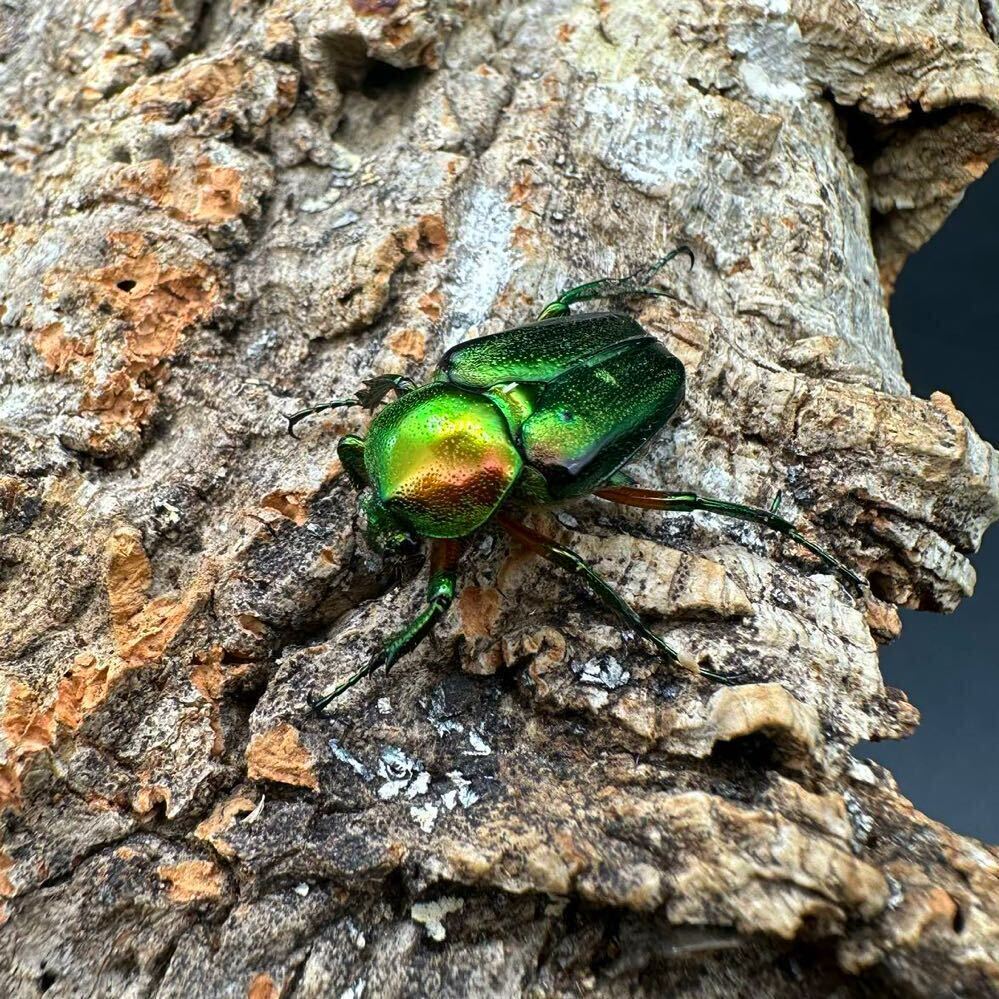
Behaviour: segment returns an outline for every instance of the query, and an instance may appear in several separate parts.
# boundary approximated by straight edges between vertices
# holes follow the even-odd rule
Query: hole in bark
[[[957,195],[952,191],[946,164],[939,165],[935,172],[923,162],[904,183],[902,192],[895,191],[889,199],[893,207],[882,212],[876,209],[885,176],[899,177],[898,159],[914,155],[920,163],[930,156],[922,146],[944,145],[962,149],[963,162],[990,161],[993,157],[994,121],[983,107],[958,103],[947,107],[925,110],[917,104],[911,104],[906,118],[893,121],[882,120],[855,105],[841,105],[830,89],[823,93],[833,108],[847,154],[867,176],[872,196],[870,230],[886,296],[890,296],[900,269],[909,253],[920,246],[924,237],[912,234],[913,220],[925,216],[915,228],[917,232],[927,228],[927,234],[936,229],[956,203]],[[940,194],[927,205],[913,194],[905,194],[904,186],[921,189],[939,182]]]
[[[954,931],[959,934],[964,930],[966,922],[963,910],[959,903],[958,904],[955,899],[955,905],[956,907],[952,923]]]
[[[48,991],[55,983],[57,979],[57,975],[53,972],[49,970],[44,970],[38,980],[38,985],[39,991],[43,993]]]
[[[723,742],[716,742],[711,752],[711,760],[724,763],[735,763],[760,771],[779,769],[784,755],[772,737],[765,732],[756,732]]]
[[[123,280],[118,282],[117,283],[117,287],[121,290],[127,293],[131,292],[136,287],[136,281],[132,280]]]
[[[871,590],[874,596],[885,601],[891,601],[891,596],[894,591],[894,582],[891,577],[877,571],[873,571],[869,573],[868,578]]]
[[[402,94],[416,87],[430,72],[424,67],[416,67],[401,69],[380,61],[371,61],[365,75],[361,89],[365,96],[376,99],[386,95]]]
[[[323,52],[333,69],[333,75],[337,86],[342,90],[354,89],[364,79],[368,61],[366,46],[362,38],[354,35],[340,34],[331,34],[322,39]]]

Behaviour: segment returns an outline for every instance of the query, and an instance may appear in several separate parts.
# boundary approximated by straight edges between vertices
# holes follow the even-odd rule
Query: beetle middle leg
[[[650,297],[676,297],[664,289],[651,286],[650,282],[660,270],[679,255],[687,255],[692,268],[695,256],[689,247],[682,245],[651,264],[627,276],[620,278],[604,278],[582,284],[566,290],[544,308],[538,318],[542,320],[565,315],[570,311],[569,307],[573,304],[599,298]]]
[[[579,579],[610,609],[638,634],[652,643],[664,658],[691,671],[714,681],[727,684],[733,682],[737,678],[702,669],[686,656],[682,656],[647,626],[636,611],[594,570],[575,552],[506,515],[500,514],[497,518],[498,523],[509,535],[526,547]]]
[[[422,611],[408,624],[389,638],[364,667],[354,673],[323,697],[309,702],[312,712],[321,713],[332,701],[383,665],[388,670],[404,655],[416,647],[426,636],[452,603],[455,593],[457,565],[464,547],[460,539],[434,539],[431,546],[430,559],[430,574],[426,594],[426,604]]]
[[[621,504],[641,508],[680,512],[703,511],[758,524],[772,529],[796,542],[818,557],[823,563],[846,580],[860,588],[867,585],[865,580],[823,548],[804,536],[792,523],[779,515],[780,492],[769,510],[699,496],[694,493],[669,493],[657,490],[624,486],[613,486],[594,490],[596,496]]]

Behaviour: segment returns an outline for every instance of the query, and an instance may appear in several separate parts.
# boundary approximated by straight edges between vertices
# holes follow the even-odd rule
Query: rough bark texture
[[[992,0],[619,0],[498,3],[427,0],[16,0],[3,8],[0,173],[2,323],[0,373],[2,552],[0,738],[4,994],[144,996],[707,995],[999,994],[999,854],[916,813],[883,769],[850,757],[858,739],[904,737],[918,718],[902,693],[882,685],[876,648],[899,633],[896,605],[949,610],[973,588],[968,555],[999,510],[996,457],[944,395],[910,397],[884,304],[905,257],[931,235],[999,150],[999,57]],[[788,512],[872,580],[870,594],[853,595],[795,547],[753,527],[693,516],[638,514],[586,499],[535,521],[567,536],[680,648],[749,682],[726,690],[663,666],[567,581],[484,532],[463,569],[464,594],[435,638],[397,668],[343,697],[331,722],[303,716],[304,695],[344,677],[421,601],[421,564],[386,565],[359,540],[355,496],[334,458],[334,438],[367,422],[356,410],[309,425],[301,444],[287,437],[282,412],[352,390],[372,372],[427,373],[447,345],[524,320],[567,281],[628,271],[683,241],[696,249],[697,266],[665,275],[680,301],[645,304],[638,318],[686,362],[690,393],[673,427],[636,467],[641,481],[765,505],[781,488]]]

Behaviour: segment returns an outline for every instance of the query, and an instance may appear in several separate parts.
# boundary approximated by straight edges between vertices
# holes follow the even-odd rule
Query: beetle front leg
[[[348,407],[360,404],[356,398],[332,400],[303,409],[291,414],[285,414],[285,418],[288,422],[287,431],[290,436],[297,439],[294,429],[297,424],[308,417],[331,409]]]
[[[623,486],[613,486],[595,490],[594,494],[602,498],[625,505],[642,508],[679,512],[703,511],[758,524],[772,529],[796,542],[818,557],[823,563],[849,582],[859,587],[867,586],[866,581],[853,570],[842,563],[829,552],[801,534],[792,523],[779,516],[780,492],[769,510],[699,496],[693,493],[668,493],[656,490]]]
[[[414,383],[408,376],[394,374],[374,377],[365,381],[361,389],[357,390],[352,398],[336,399],[315,405],[285,416],[288,421],[288,433],[295,438],[294,427],[301,421],[312,415],[332,409],[356,406],[362,406],[372,411],[390,393],[394,392],[397,398],[416,387]]]
[[[452,603],[455,593],[457,563],[463,549],[462,541],[451,539],[435,539],[431,545],[430,574],[426,594],[426,606],[410,623],[390,637],[366,665],[343,681],[328,694],[317,700],[309,700],[312,713],[321,713],[332,701],[383,665],[388,670],[404,655],[419,645]]]
[[[361,489],[368,485],[369,480],[364,461],[364,440],[357,435],[349,434],[342,438],[337,445],[337,455],[355,488]]]
[[[636,611],[594,570],[575,552],[506,515],[496,516],[500,526],[512,537],[523,545],[582,581],[600,600],[638,634],[652,643],[664,658],[693,672],[720,683],[731,683],[738,678],[702,669],[691,659],[680,654],[647,626]]]

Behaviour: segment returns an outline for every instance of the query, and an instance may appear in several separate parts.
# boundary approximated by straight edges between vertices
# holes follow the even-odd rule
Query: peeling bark
[[[950,611],[975,585],[968,557],[999,512],[997,458],[945,395],[910,396],[884,304],[906,256],[930,237],[999,151],[999,60],[992,3],[848,0],[500,3],[401,0],[45,1],[0,21],[0,288],[0,579],[1,953],[6,994],[167,996],[656,995],[999,994],[999,854],[918,814],[882,768],[850,755],[860,739],[905,737],[918,714],[879,674],[878,647],[899,635],[897,605]],[[287,437],[282,414],[391,370],[423,378],[450,344],[522,321],[568,281],[630,271],[681,242],[693,246],[698,264],[665,275],[676,299],[641,304],[636,316],[686,363],[689,395],[673,426],[634,469],[641,481],[765,506],[781,489],[787,514],[872,580],[869,594],[852,594],[794,546],[746,524],[620,509],[590,498],[535,517],[539,526],[568,539],[679,649],[748,681],[724,690],[661,664],[567,581],[485,530],[463,568],[464,593],[435,637],[393,671],[347,693],[328,722],[303,713],[305,694],[342,680],[422,599],[420,562],[390,565],[366,548],[333,441],[369,418],[349,410]]]

